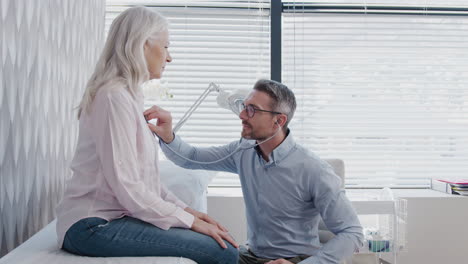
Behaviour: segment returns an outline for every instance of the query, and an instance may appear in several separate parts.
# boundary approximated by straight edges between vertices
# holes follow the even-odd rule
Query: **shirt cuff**
[[[181,140],[179,136],[174,134],[174,139],[169,143],[167,143],[161,140],[164,145],[167,145],[171,147],[172,148],[176,148],[180,147],[181,143]]]
[[[195,218],[193,215],[187,212],[183,209],[180,207],[179,206],[174,214],[175,217],[179,219],[182,224],[182,225],[178,227],[188,228],[191,228]]]
[[[166,156],[167,157],[171,160],[173,159],[169,158],[170,157],[177,157],[177,155],[173,152],[181,153],[181,151],[180,149],[183,143],[183,142],[179,136],[175,135],[175,136],[172,142],[170,143],[166,143],[162,140],[160,138],[159,142],[161,148]]]

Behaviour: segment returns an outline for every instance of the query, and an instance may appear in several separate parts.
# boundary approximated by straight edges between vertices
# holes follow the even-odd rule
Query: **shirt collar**
[[[285,138],[282,143],[275,148],[270,155],[270,160],[269,164],[277,164],[287,157],[291,150],[295,147],[296,143],[289,129],[288,128],[287,134]],[[257,152],[261,159],[261,155],[259,146],[258,146],[255,148]]]

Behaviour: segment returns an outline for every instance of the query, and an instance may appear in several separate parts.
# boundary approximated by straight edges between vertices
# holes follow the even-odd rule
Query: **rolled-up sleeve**
[[[142,178],[147,177],[138,166],[137,129],[138,116],[128,98],[119,93],[108,93],[95,101],[92,117],[92,126],[98,154],[101,164],[104,177],[119,203],[128,211],[131,216],[145,221],[165,230],[174,227],[190,228],[194,220],[193,216],[183,210],[185,205],[170,195],[164,187],[148,188]]]

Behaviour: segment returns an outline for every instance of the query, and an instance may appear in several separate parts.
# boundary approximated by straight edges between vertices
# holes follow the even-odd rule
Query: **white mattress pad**
[[[36,264],[40,263],[49,264],[129,264],[198,264],[195,262],[186,258],[174,257],[110,257],[106,258],[102,257],[86,257],[74,255],[58,248],[57,244],[56,225],[56,220],[54,220],[44,228],[18,247],[0,259],[0,264]]]

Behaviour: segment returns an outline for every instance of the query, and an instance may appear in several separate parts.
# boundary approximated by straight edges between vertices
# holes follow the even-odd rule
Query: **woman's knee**
[[[212,254],[213,258],[217,260],[215,264],[237,264],[238,262],[239,254],[238,249],[232,246],[229,242],[225,241],[227,247],[226,249],[222,248],[218,245],[218,246],[216,250],[212,251]]]
[[[210,238],[205,240],[199,245],[204,249],[202,254],[210,256],[208,262],[211,264],[238,264],[239,253],[237,248],[236,248],[226,241],[224,241],[227,246],[227,249],[222,248],[214,239]],[[204,259],[206,260],[200,264],[204,264],[208,260]]]
[[[228,247],[229,248],[222,250],[224,251],[222,259],[224,260],[219,264],[236,264],[238,263],[239,253],[238,249],[229,244],[229,242],[225,241],[225,242]]]

